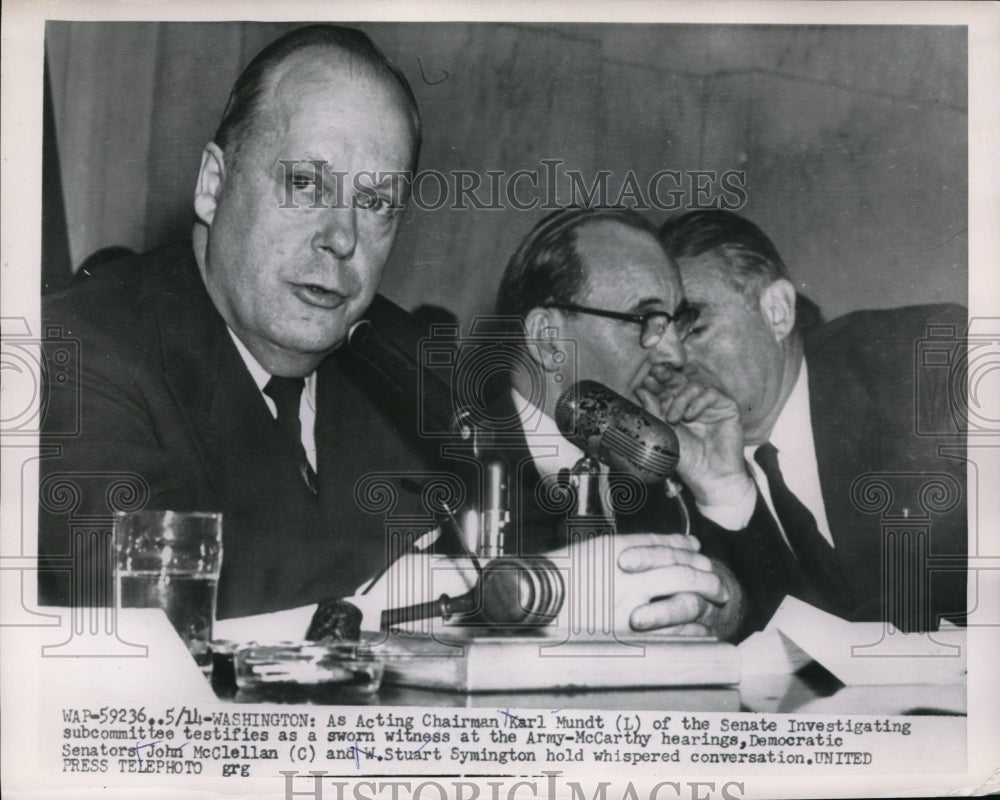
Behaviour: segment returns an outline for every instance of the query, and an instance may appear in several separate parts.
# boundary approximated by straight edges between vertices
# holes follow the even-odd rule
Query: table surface
[[[967,707],[965,682],[858,685],[846,686],[818,664],[808,664],[795,672],[752,673],[746,669],[738,686],[598,690],[567,692],[552,691],[466,694],[383,684],[376,694],[354,698],[293,687],[262,694],[230,687],[228,692],[214,693],[161,610],[157,609],[131,609],[118,617],[118,630],[101,635],[75,636],[66,624],[74,615],[86,617],[85,612],[61,608],[48,625],[6,626],[0,630],[5,652],[22,654],[24,658],[9,665],[12,674],[29,684],[45,688],[46,702],[67,707],[90,698],[113,698],[119,703],[233,702],[350,704],[454,708],[643,710],[844,714],[965,715]]]
[[[818,664],[811,663],[794,674],[758,674],[745,676],[737,686],[719,687],[685,687],[634,689],[608,689],[566,692],[550,691],[461,693],[383,684],[376,693],[360,696],[329,687],[321,688],[274,685],[236,690],[216,682],[216,690],[221,699],[239,703],[297,703],[339,705],[417,706],[450,708],[545,709],[662,710],[666,711],[808,713],[838,714],[937,715],[962,716],[966,714],[966,688],[960,684],[909,684],[866,686],[846,686]]]

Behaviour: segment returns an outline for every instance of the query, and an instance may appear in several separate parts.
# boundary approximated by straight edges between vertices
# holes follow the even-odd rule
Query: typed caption
[[[480,709],[447,710],[314,707],[308,710],[275,711],[273,707],[148,706],[130,707],[79,707],[58,709],[59,740],[50,750],[63,774],[147,774],[153,776],[263,777],[288,772],[305,776],[317,771],[334,776],[446,774],[483,775],[502,773],[537,774],[544,769],[611,772],[634,771],[721,772],[786,771],[898,770],[902,760],[911,761],[910,769],[940,769],[946,753],[936,749],[937,761],[929,764],[923,744],[947,735],[962,737],[965,719],[853,715],[835,716],[721,713]]]

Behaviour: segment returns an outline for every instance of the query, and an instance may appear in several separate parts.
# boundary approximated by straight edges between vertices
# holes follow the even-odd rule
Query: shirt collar
[[[558,473],[563,468],[572,469],[584,455],[581,450],[562,436],[553,418],[521,395],[516,389],[512,388],[511,393],[512,400],[519,416],[527,445],[539,474],[544,477]]]
[[[775,423],[769,440],[779,452],[790,451],[799,446],[807,434],[811,442],[811,426],[810,405],[808,389],[808,373],[806,361],[803,357],[801,362],[798,375],[792,390]]]
[[[266,386],[272,376],[259,362],[235,333],[227,326],[228,331],[241,357],[259,390],[263,393]],[[315,401],[315,371],[305,377],[305,396],[309,398],[311,403]]]

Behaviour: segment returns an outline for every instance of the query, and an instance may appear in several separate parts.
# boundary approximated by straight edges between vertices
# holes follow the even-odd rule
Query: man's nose
[[[336,206],[321,211],[322,219],[319,230],[314,237],[314,248],[331,254],[336,258],[341,260],[349,258],[353,255],[357,244],[357,214],[353,202],[347,201],[342,207]]]
[[[676,369],[684,368],[686,361],[686,356],[683,345],[673,324],[670,324],[660,339],[650,351],[649,359],[656,364],[666,364]]]

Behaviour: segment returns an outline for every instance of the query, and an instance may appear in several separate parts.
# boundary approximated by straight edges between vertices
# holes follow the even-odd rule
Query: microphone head
[[[647,484],[661,483],[673,474],[679,457],[679,444],[675,433],[669,425],[597,381],[583,380],[568,387],[558,399],[554,419],[562,435],[589,456],[597,459],[612,469],[632,475]]]

